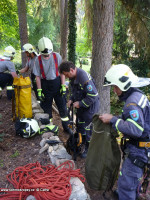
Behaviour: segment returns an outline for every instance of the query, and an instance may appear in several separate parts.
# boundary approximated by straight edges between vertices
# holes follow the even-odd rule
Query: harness
[[[41,57],[41,56],[42,55],[38,56],[39,64],[40,64],[40,68],[43,79],[46,79],[45,73],[44,72],[43,65]],[[58,61],[55,53],[51,53],[53,54],[54,61],[55,63],[56,77],[60,76],[59,75],[58,70]]]
[[[9,60],[0,58],[0,61],[11,61]]]

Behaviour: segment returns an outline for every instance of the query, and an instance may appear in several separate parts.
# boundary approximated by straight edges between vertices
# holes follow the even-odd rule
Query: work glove
[[[42,102],[43,100],[44,102],[44,94],[42,93],[42,89],[37,89],[38,96],[38,100]]]
[[[63,84],[61,84],[61,87],[60,92],[63,97],[66,93],[66,86]]]

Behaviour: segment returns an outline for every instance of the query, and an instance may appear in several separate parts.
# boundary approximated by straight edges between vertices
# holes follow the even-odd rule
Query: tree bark
[[[92,61],[91,74],[95,80],[96,84],[100,97],[100,113],[110,113],[110,87],[103,87],[104,77],[107,71],[111,66],[112,51],[113,37],[113,32],[114,12],[114,0],[94,0],[93,3],[93,36],[92,40],[93,44],[92,55]]]
[[[28,43],[28,39],[27,26],[26,8],[26,4],[25,0],[17,0],[18,11],[19,23],[20,39],[21,45],[21,49],[23,45],[27,43]],[[25,53],[22,53],[22,65],[24,68],[26,61],[26,57]]]
[[[67,15],[68,11],[68,0],[60,0],[60,5],[61,21],[61,26],[60,24],[61,30],[61,44],[60,53],[62,57],[63,62],[64,61],[67,60],[67,46],[68,30],[68,13]]]

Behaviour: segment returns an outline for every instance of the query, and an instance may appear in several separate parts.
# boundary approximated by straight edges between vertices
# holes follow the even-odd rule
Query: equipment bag
[[[13,99],[12,107],[13,115],[13,120],[24,118],[32,118],[32,107],[31,90],[31,81],[29,77],[25,77],[20,76],[19,78],[14,78],[13,84],[15,95],[15,99]]]
[[[91,189],[108,191],[108,190],[112,189],[113,186],[117,178],[118,173],[121,159],[121,155],[118,144],[115,138],[119,135],[113,130],[109,124],[105,124],[99,119],[99,115],[95,114],[92,121],[93,125],[93,128],[92,135],[89,147],[85,165],[85,173],[87,181]]]

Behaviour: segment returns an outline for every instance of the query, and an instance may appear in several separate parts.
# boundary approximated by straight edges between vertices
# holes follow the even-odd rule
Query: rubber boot
[[[12,86],[7,86],[7,98],[8,100],[12,100],[12,98],[14,95],[14,89],[12,89]]]

